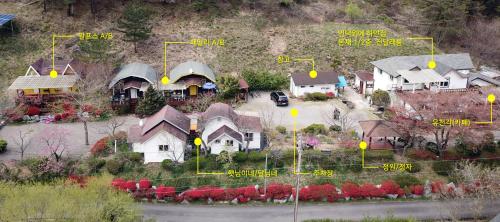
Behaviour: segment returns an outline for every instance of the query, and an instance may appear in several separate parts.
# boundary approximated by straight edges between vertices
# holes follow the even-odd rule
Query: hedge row
[[[119,190],[131,193],[133,197],[139,200],[146,199],[150,200],[154,199],[178,202],[189,201],[230,201],[240,203],[245,203],[252,200],[266,202],[270,201],[279,202],[285,202],[288,200],[292,200],[295,194],[295,189],[292,185],[284,184],[268,184],[266,193],[262,187],[252,185],[238,188],[225,188],[213,186],[204,186],[187,190],[183,192],[177,193],[175,187],[159,185],[158,187],[153,186],[150,180],[146,179],[142,179],[137,182],[133,180],[125,180],[117,177],[112,183],[113,187]],[[346,182],[339,188],[332,184],[313,185],[305,186],[300,189],[299,196],[299,201],[324,201],[333,202],[342,199],[349,200],[379,198],[395,198],[418,197],[424,195],[424,185],[412,185],[405,189],[401,188],[397,183],[391,180],[387,180],[378,185],[367,183],[361,185],[351,182]],[[440,194],[454,192],[457,188],[438,181],[432,183],[429,189],[434,193]]]

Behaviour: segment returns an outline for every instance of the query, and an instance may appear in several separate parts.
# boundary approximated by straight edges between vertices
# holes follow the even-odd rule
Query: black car
[[[288,98],[284,93],[280,91],[275,91],[277,92],[272,92],[270,95],[271,100],[275,102],[277,106],[288,106]]]

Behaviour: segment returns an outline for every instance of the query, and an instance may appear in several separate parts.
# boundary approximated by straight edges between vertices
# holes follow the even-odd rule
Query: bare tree
[[[61,127],[51,127],[44,131],[41,131],[38,136],[38,139],[42,146],[44,146],[44,150],[58,162],[61,160],[64,153],[67,147],[67,138],[69,135],[68,130]]]
[[[115,138],[116,136],[116,131],[125,124],[125,120],[123,119],[121,119],[115,116],[113,116],[107,121],[101,132],[101,133],[109,135],[110,138]]]
[[[354,126],[354,120],[351,118],[351,114],[352,110],[350,109],[346,109],[340,110],[333,105],[332,105],[330,109],[325,113],[324,118],[327,123],[331,125],[336,125],[340,126],[343,132],[347,132],[351,130]]]
[[[24,155],[31,143],[31,140],[32,138],[28,136],[34,131],[30,130],[26,131],[19,130],[17,136],[14,138],[13,139],[16,144],[17,144],[18,150],[17,152],[19,152],[21,156],[21,160],[25,159],[24,158]]]
[[[110,102],[106,100],[107,96],[106,95],[108,91],[106,85],[109,80],[111,71],[111,66],[107,64],[87,64],[82,66],[86,76],[81,78],[78,82],[76,88],[78,89],[71,96],[78,105],[78,114],[79,120],[83,123],[85,135],[85,144],[89,146],[88,129],[88,122],[91,118],[85,107],[92,106],[99,107],[106,106]]]

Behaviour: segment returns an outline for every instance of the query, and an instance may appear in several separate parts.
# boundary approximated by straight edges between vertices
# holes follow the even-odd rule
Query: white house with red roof
[[[201,115],[200,122],[198,129],[200,133],[203,143],[203,148],[210,150],[210,153],[214,154],[218,154],[223,151],[233,152],[244,151],[247,147],[251,150],[260,150],[263,146],[261,134],[262,134],[262,128],[259,117],[237,114],[229,105],[222,103],[213,104]]]
[[[144,153],[144,163],[161,162],[166,159],[169,159],[175,162],[183,162],[185,151],[187,147],[187,142],[190,131],[190,124],[191,120],[186,115],[170,106],[166,105],[157,113],[147,118],[140,121],[139,124],[131,126],[128,133],[128,142],[131,144],[133,152]]]

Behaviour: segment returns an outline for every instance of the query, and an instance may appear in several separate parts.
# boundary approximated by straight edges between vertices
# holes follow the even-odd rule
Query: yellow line
[[[52,70],[56,69],[55,68],[55,56],[54,58],[55,50],[55,36],[56,35],[52,34]]]
[[[197,160],[197,174],[199,174],[199,150],[200,146],[198,144],[197,146],[197,151],[196,149],[197,153],[197,158],[196,156]]]
[[[167,44],[193,44],[190,42],[164,42]]]
[[[223,175],[226,173],[220,172],[211,172],[207,173],[197,173],[200,175]]]
[[[293,171],[294,175],[296,175],[297,174],[296,169],[296,150],[298,147],[296,145],[296,121],[294,116],[293,119],[293,144],[294,156],[293,160],[294,158],[293,166],[294,164]]]
[[[489,122],[483,121],[477,122],[473,122],[476,124],[493,124],[493,104],[494,103],[490,102],[490,120]]]
[[[418,40],[431,40],[431,53],[432,61],[436,61],[434,59],[434,44],[433,37],[410,37],[407,39]]]
[[[365,169],[375,169],[380,167],[378,166],[365,166],[364,161],[365,157],[364,159],[364,154],[365,150],[363,148],[362,151],[362,168]]]

